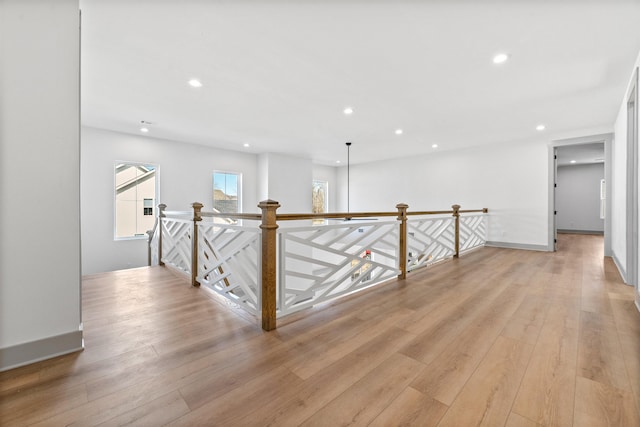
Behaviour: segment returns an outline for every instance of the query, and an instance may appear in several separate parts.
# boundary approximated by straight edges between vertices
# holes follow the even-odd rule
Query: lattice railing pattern
[[[398,221],[369,221],[363,222],[354,220],[334,225],[314,226],[278,229],[279,239],[278,316],[286,315],[321,302],[330,300],[396,277],[399,273],[398,264]]]
[[[198,280],[200,284],[204,285],[254,314],[260,309],[260,262],[261,258],[260,241],[260,229],[256,227],[246,227],[202,221],[198,225]]]
[[[151,266],[158,265],[159,263],[158,239],[159,235],[160,227],[155,227],[152,231],[147,232],[150,233],[148,247],[150,254],[149,265]]]
[[[162,236],[162,260],[165,264],[188,274],[191,274],[191,241],[193,222],[189,220],[173,218],[163,218],[161,222],[163,235]]]
[[[451,216],[441,217],[412,217],[407,220],[407,246],[408,272],[417,268],[430,265],[453,256],[455,252],[455,225],[454,218]]]
[[[485,245],[486,239],[486,228],[485,215],[480,214],[478,215],[460,215],[459,230],[460,253],[472,249]]]

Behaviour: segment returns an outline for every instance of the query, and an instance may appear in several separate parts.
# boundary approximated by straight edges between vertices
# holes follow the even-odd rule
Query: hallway
[[[263,332],[255,319],[204,289],[195,288],[161,267],[134,269],[88,276],[83,280],[83,315],[86,350],[0,374],[0,425],[150,425],[291,426],[303,425],[530,426],[640,426],[640,315],[633,303],[633,288],[623,284],[611,259],[603,259],[602,236],[560,235],[558,253],[482,248],[451,261],[410,274],[405,282],[394,281],[357,295],[298,313],[281,320],[276,331]]]

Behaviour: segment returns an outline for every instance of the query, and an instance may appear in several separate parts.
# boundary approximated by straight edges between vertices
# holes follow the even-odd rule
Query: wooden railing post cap
[[[274,200],[268,199],[261,201],[257,206],[262,209],[266,208],[273,207],[275,206],[276,208],[280,207],[280,206],[279,202]]]
[[[158,206],[158,207],[160,210],[164,210],[167,206],[166,204],[162,203],[161,202]]]
[[[459,211],[461,206],[457,204],[453,204],[455,205],[452,205],[453,213],[454,216],[459,215]]]
[[[192,206],[194,213],[194,221],[200,221],[202,220],[201,211],[204,205],[202,203],[198,202],[194,202],[191,206]]]
[[[484,208],[482,209],[483,213],[488,213],[488,208]]]
[[[404,203],[398,203],[396,206],[396,208],[400,210],[400,209],[404,209],[406,210],[409,206],[408,204]]]

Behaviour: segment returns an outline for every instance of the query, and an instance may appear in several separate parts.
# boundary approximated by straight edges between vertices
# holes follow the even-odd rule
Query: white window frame
[[[117,189],[116,170],[118,165],[124,164],[134,166],[150,166],[155,168],[155,207],[153,217],[157,217],[158,211],[157,206],[161,203],[160,194],[160,165],[152,162],[124,161],[116,160],[113,165],[112,174],[113,172],[113,194],[112,198],[113,202],[113,231],[114,241],[123,241],[148,239],[148,234],[129,236],[117,236]]]
[[[237,209],[238,213],[242,213],[242,183],[243,173],[235,171],[219,170],[216,169],[212,171],[211,177],[212,191],[211,196],[212,194],[212,208],[215,208],[215,201],[214,197],[215,187],[215,174],[229,174],[237,176],[237,203],[238,207]]]

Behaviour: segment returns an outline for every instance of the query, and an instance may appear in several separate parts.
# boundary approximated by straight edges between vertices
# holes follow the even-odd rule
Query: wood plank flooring
[[[161,426],[368,426],[576,426],[640,426],[640,315],[633,303],[633,289],[623,284],[612,261],[602,257],[602,236],[560,235],[559,251],[554,253],[484,248],[445,263],[410,274],[405,282],[394,281],[363,293],[301,312],[280,320],[277,331],[263,332],[255,319],[204,289],[191,288],[188,283],[161,267],[134,269],[84,277],[83,283],[83,315],[86,350],[0,374],[0,426]]]

